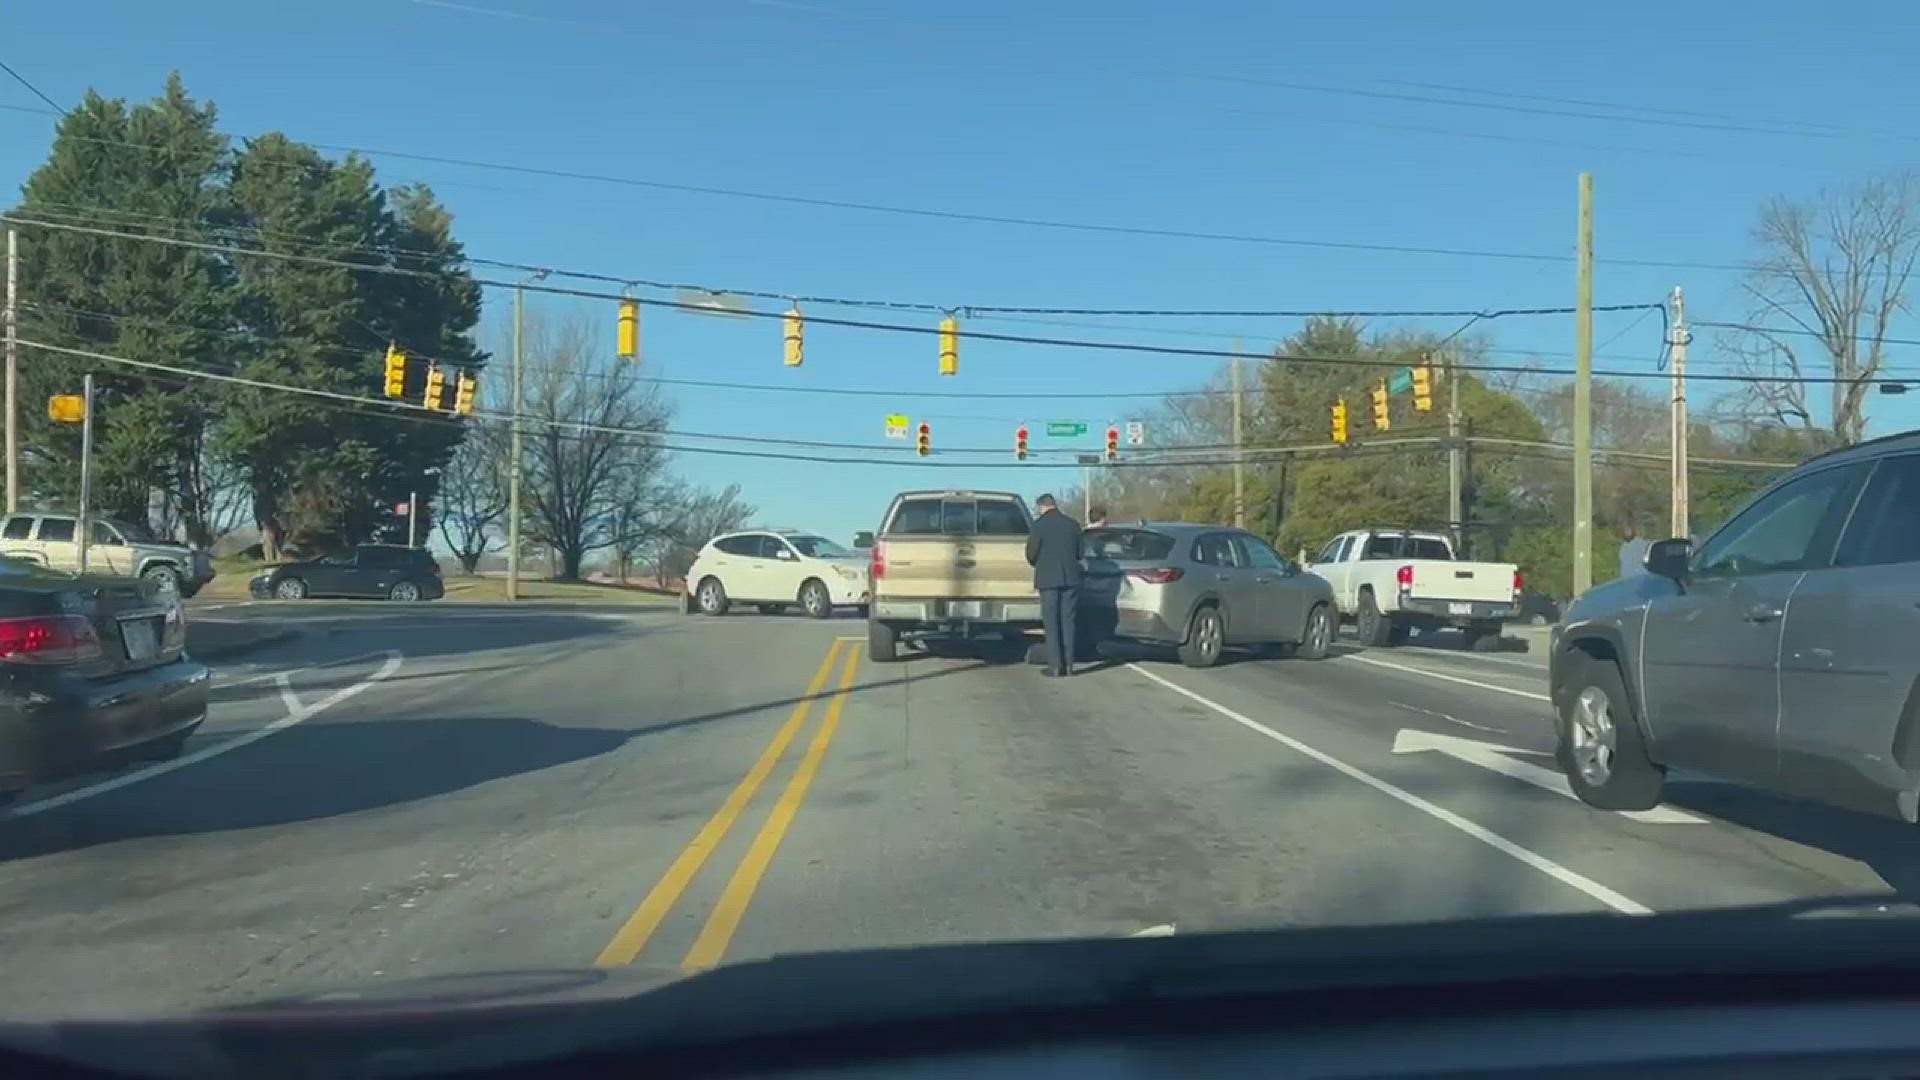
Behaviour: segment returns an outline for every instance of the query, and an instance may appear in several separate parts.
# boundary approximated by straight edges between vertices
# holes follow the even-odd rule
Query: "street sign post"
[[[1143,446],[1145,442],[1144,422],[1133,421],[1127,423],[1125,427],[1125,436],[1127,445],[1135,447]]]
[[[1047,435],[1052,438],[1068,438],[1082,436],[1088,432],[1088,424],[1084,421],[1049,421],[1046,428]]]
[[[885,434],[888,439],[907,439],[910,424],[909,417],[903,414],[888,414],[885,419]]]

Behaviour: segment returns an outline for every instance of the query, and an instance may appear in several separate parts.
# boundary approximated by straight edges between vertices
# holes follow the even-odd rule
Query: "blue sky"
[[[1054,230],[796,205],[373,156],[386,181],[426,180],[456,212],[458,233],[478,257],[717,287],[977,305],[1330,309],[1477,309],[1571,304],[1577,173],[1596,174],[1597,303],[1649,302],[1683,284],[1694,319],[1742,319],[1736,272],[1624,265],[1621,259],[1727,265],[1752,255],[1747,234],[1760,201],[1776,193],[1799,196],[1914,163],[1920,92],[1909,73],[1920,42],[1920,11],[1905,3],[1858,3],[1832,18],[1789,4],[1605,5],[1375,3],[1307,13],[1273,4],[977,3],[943,8],[866,0],[721,0],[675,4],[563,0],[356,0],[300,5],[210,2],[27,4],[8,14],[0,56],[62,103],[86,90],[144,99],[176,68],[234,134],[278,130],[318,143],[811,198],[1193,232],[1567,256],[1563,262],[1425,255]],[[937,377],[933,339],[810,325],[804,369],[781,366],[779,324],[649,311],[642,328],[649,369],[660,378],[886,391],[878,397],[673,387],[679,430],[858,444],[838,455],[915,460],[881,433],[889,411],[929,420],[937,447],[1009,448],[986,458],[944,455],[933,460],[1009,462],[1013,427],[1058,418],[1103,425],[1148,410],[1156,393],[1203,381],[1211,361],[967,341],[958,378]],[[818,529],[843,538],[870,524],[899,487],[987,485],[1034,493],[1072,483],[1073,469],[852,466],[688,454],[677,467],[702,484],[740,483],[766,523]],[[1102,330],[970,318],[968,328],[1224,348],[1236,334],[1253,350],[1292,331],[1293,320],[1194,320]],[[1491,337],[1502,358],[1571,365],[1571,317],[1501,321]],[[45,156],[49,118],[0,110],[0,181],[15,187]],[[1653,370],[1659,322],[1600,316],[1600,369]],[[1871,413],[1875,431],[1920,424],[1920,409],[1880,397]],[[920,394],[1142,394],[1138,400],[927,397]],[[1697,371],[1728,370],[1705,331],[1693,353]],[[0,80],[0,105],[37,106],[25,88]],[[508,308],[499,292],[489,296],[489,335]],[[1920,372],[1920,360],[1896,351],[1893,368]]]

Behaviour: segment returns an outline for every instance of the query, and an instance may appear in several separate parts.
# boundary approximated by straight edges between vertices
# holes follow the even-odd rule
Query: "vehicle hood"
[[[1572,602],[1562,613],[1562,623],[1570,623],[1620,612],[1642,605],[1653,599],[1677,595],[1681,590],[1677,583],[1668,578],[1646,573],[1640,573],[1608,582],[1590,589]]]
[[[1234,1000],[1262,999],[1282,1016],[1308,1012],[1331,992],[1366,995],[1390,989],[1452,1003],[1465,985],[1552,986],[1568,994],[1634,977],[1714,980],[1744,988],[1757,978],[1875,969],[1920,972],[1920,909],[1890,896],[1814,899],[1736,909],[1624,918],[1612,913],[1507,917],[1407,925],[1330,927],[1202,933],[1180,936],[944,945],[777,956],[687,976],[672,967],[568,968],[379,982],[362,990],[319,993],[179,1017],[0,1023],[0,1041],[31,1052],[153,1076],[248,1076],[282,1074],[288,1061],[300,1061],[306,1075],[414,1075],[499,1067],[599,1049],[707,1054],[737,1063],[744,1042],[775,1045],[857,1029],[943,1034],[962,1049],[981,1027],[999,1023],[1028,1033],[1040,1017],[1092,1026],[1131,1009],[1217,1011]]]

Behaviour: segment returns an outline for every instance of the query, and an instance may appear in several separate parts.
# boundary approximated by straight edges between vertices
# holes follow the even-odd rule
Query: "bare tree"
[[[643,548],[653,564],[655,575],[662,585],[684,575],[702,546],[714,536],[744,528],[757,512],[757,507],[741,499],[739,484],[731,484],[719,491],[688,491],[678,501],[682,511],[667,533]],[[638,558],[642,551],[637,548],[631,557]]]
[[[661,439],[671,412],[652,385],[639,380],[636,366],[604,358],[597,326],[580,315],[550,325],[536,318],[527,320],[530,377],[524,398],[524,489],[529,537],[550,546],[559,555],[558,579],[577,581],[586,558],[594,552],[665,534],[676,515],[666,470],[668,453]]]
[[[1920,252],[1920,180],[1913,172],[1872,179],[1853,191],[1825,192],[1810,202],[1796,203],[1778,197],[1763,207],[1754,235],[1764,254],[1744,287],[1754,306],[1754,316],[1730,343],[1755,381],[1751,391],[1758,409],[1777,420],[1809,429],[1824,428],[1842,443],[1858,442],[1865,430],[1865,398],[1884,364],[1886,337],[1895,318],[1907,309],[1907,286]],[[1831,377],[1825,419],[1815,422],[1814,385],[1801,380]]]
[[[508,509],[506,474],[507,439],[504,423],[470,423],[462,443],[442,471],[437,509],[441,535],[466,572],[473,573],[484,555],[505,545],[497,530]]]

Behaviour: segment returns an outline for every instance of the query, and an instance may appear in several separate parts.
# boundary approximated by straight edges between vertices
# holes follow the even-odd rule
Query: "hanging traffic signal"
[[[1017,428],[1016,433],[1015,446],[1016,458],[1023,461],[1028,458],[1029,428],[1023,424]]]
[[[1344,399],[1337,399],[1331,407],[1331,431],[1333,443],[1343,445],[1348,442],[1347,407]]]
[[[1374,427],[1380,431],[1385,431],[1390,429],[1389,396],[1386,382],[1383,380],[1372,389],[1372,407]]]
[[[429,366],[423,403],[427,409],[439,410],[444,408],[445,374],[440,364]]]
[[[931,453],[931,428],[929,423],[923,421],[917,426],[916,451],[919,456],[925,457]]]
[[[473,374],[463,370],[457,377],[455,391],[454,413],[464,416],[471,415],[474,409],[477,392],[477,380]]]
[[[1105,437],[1105,459],[1110,462],[1116,461],[1119,455],[1119,445],[1120,433],[1117,426],[1110,425],[1106,430]]]
[[[939,328],[939,374],[943,376],[953,376],[957,374],[957,344],[958,332],[956,319],[949,316],[942,319]]]
[[[390,398],[400,398],[404,396],[407,367],[407,356],[390,343],[385,356],[385,395]]]
[[[803,316],[796,306],[788,311],[784,317],[784,365],[790,367],[800,367],[803,363]]]
[[[635,359],[638,355],[639,316],[639,303],[631,299],[624,299],[619,302],[617,329],[617,354],[624,359]]]
[[[1430,364],[1424,363],[1411,369],[1411,378],[1414,410],[1422,412],[1430,411],[1433,405],[1432,396],[1433,383],[1432,378],[1432,369]]]

